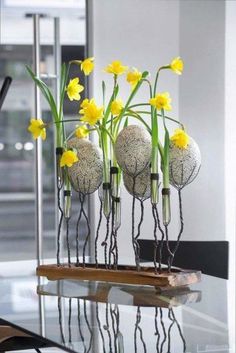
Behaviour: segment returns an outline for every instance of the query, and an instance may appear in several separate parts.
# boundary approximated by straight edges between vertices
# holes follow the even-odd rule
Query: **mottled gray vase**
[[[90,194],[97,190],[102,182],[103,174],[103,166],[102,153],[99,147],[95,145],[90,141],[86,139],[80,139],[76,137],[69,140],[68,143],[68,148],[72,148],[76,149],[79,161],[75,163],[72,167],[68,168],[68,172],[69,176],[72,186],[75,190],[84,194]]]
[[[196,177],[199,171],[201,164],[201,154],[198,146],[196,142],[190,137],[189,143],[186,149],[179,148],[171,141],[170,148],[170,164],[169,162],[170,170],[170,182],[175,188],[180,188],[192,182]]]
[[[151,158],[151,139],[150,135],[147,130],[140,126],[134,125],[130,125],[122,130],[119,134],[116,141],[115,146],[115,154],[119,165],[124,172],[130,175],[137,175],[145,169],[149,165]]]
[[[150,174],[150,167],[148,167],[141,172],[138,176],[134,177],[126,173],[123,173],[123,178],[125,187],[130,194],[142,200],[145,200],[149,198],[151,193]]]

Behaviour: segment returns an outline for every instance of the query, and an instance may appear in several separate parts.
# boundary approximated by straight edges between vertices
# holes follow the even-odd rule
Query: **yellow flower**
[[[114,74],[115,75],[120,75],[124,73],[126,70],[127,72],[128,67],[127,66],[123,66],[121,61],[113,61],[112,63],[107,66],[104,70],[105,72]]]
[[[91,57],[89,58],[88,58],[83,61],[82,61],[80,66],[82,71],[83,71],[86,76],[90,74],[93,71],[94,67],[94,59],[95,58]]]
[[[71,150],[66,150],[68,151],[64,151],[61,157],[60,164],[61,167],[68,166],[66,167],[71,167],[74,163],[78,162],[78,160],[77,153]]]
[[[153,106],[158,110],[164,109],[167,110],[171,110],[172,108],[170,102],[171,104],[171,99],[168,92],[165,92],[161,93],[157,93],[155,97],[150,99],[149,102],[152,106]]]
[[[86,125],[81,126],[77,127],[75,131],[75,135],[79,138],[84,138],[89,134],[89,130],[87,129]]]
[[[171,62],[170,66],[171,70],[173,70],[176,74],[181,75],[184,68],[184,64],[181,58],[179,57],[174,58]]]
[[[113,101],[111,105],[111,113],[115,116],[119,115],[122,110],[124,106],[123,105],[123,101],[121,99],[117,99]]]
[[[85,108],[89,103],[90,102],[89,99],[85,98],[87,99],[84,99],[80,106],[81,108]],[[91,100],[92,102],[92,99]]]
[[[75,79],[71,79],[66,89],[68,97],[71,100],[69,101],[77,100],[77,102],[81,98],[79,93],[83,91],[84,89],[84,87],[83,86],[79,84],[79,78],[73,78]]]
[[[135,68],[134,67],[133,71],[131,71],[127,73],[127,77],[126,78],[128,83],[130,83],[132,88],[134,88],[141,79],[142,77],[142,73],[140,72]]]
[[[41,137],[44,141],[46,138],[46,131],[44,122],[40,119],[35,119],[33,117],[30,121],[30,125],[28,127],[28,131],[31,132],[32,135],[34,139],[36,139],[41,136]]]
[[[189,143],[189,137],[187,133],[184,130],[180,129],[176,129],[174,134],[170,139],[177,147],[182,149],[186,149]]]
[[[102,107],[97,106],[94,99],[89,100],[87,99],[86,99],[82,102],[81,107],[82,109],[78,112],[84,116],[81,118],[81,122],[82,121],[89,124],[93,126],[94,125],[96,124],[98,120],[102,118],[104,108],[101,106]]]

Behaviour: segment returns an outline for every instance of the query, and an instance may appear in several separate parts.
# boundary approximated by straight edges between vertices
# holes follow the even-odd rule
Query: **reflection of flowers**
[[[76,128],[75,133],[76,137],[80,138],[84,138],[89,134],[89,130],[87,129],[86,125],[82,125],[84,126],[80,126]]]
[[[176,74],[181,75],[184,67],[184,64],[181,58],[179,57],[174,58],[171,62],[170,65],[171,70],[173,70]]]
[[[88,100],[90,99],[86,99],[82,102],[81,107],[83,109],[80,109],[79,113],[83,115],[81,119],[81,121],[82,121],[91,125],[95,125],[100,118],[101,120],[103,113],[103,106],[100,107],[96,105],[95,101],[94,99]]]
[[[134,88],[141,79],[142,77],[142,73],[140,72],[135,68],[134,67],[133,71],[129,71],[126,78],[128,83],[130,83],[132,88]]]
[[[180,129],[176,129],[174,135],[170,138],[173,143],[179,148],[184,149],[186,149],[189,143],[189,137],[187,133],[184,130]]]
[[[81,62],[81,69],[84,73],[86,76],[90,74],[93,71],[94,67],[94,58],[92,57],[86,59]]]
[[[75,78],[71,80],[70,81],[66,89],[68,97],[71,100],[69,101],[77,100],[77,102],[81,98],[79,93],[83,91],[84,89],[84,87],[83,86],[79,84],[79,78]]]
[[[164,92],[162,93],[157,93],[155,97],[150,99],[149,102],[152,106],[153,106],[158,110],[164,109],[167,110],[171,110],[172,108],[170,102],[171,104],[171,99],[169,94],[168,92]]]
[[[113,101],[111,105],[111,111],[112,115],[116,116],[119,115],[123,108],[124,107],[123,102],[121,99],[117,99]]]
[[[124,73],[126,70],[127,72],[128,67],[127,66],[123,66],[121,61],[113,61],[112,63],[107,66],[104,70],[108,73],[111,73],[115,75],[120,75]]]
[[[71,167],[74,163],[78,162],[78,160],[77,153],[71,150],[70,150],[63,152],[63,153],[61,157],[60,164],[61,167],[68,166],[66,167]]]
[[[38,139],[36,138],[41,137],[44,141],[46,138],[46,131],[44,122],[40,119],[36,119],[32,118],[30,121],[30,124],[28,128],[28,131],[31,132],[32,135],[34,139]]]

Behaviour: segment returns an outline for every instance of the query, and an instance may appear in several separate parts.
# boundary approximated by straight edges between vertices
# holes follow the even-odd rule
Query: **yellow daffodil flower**
[[[44,141],[46,138],[46,131],[44,122],[40,119],[36,119],[32,118],[28,127],[28,131],[31,132],[32,135],[34,139],[38,139],[36,138],[41,137]]]
[[[171,104],[171,99],[168,92],[165,92],[161,93],[157,93],[155,97],[150,99],[149,102],[152,106],[153,106],[158,110],[164,109],[165,110],[171,110],[172,108],[170,102]]]
[[[86,125],[82,125],[84,126],[80,126],[76,128],[75,133],[76,137],[80,138],[84,138],[89,134],[89,130],[87,129]]]
[[[89,102],[89,99],[85,98],[87,99],[84,99],[80,106],[82,108],[86,108],[86,106],[93,100],[92,98]]]
[[[92,57],[88,58],[82,61],[80,66],[82,71],[83,71],[86,76],[87,76],[93,71],[94,67],[94,59],[95,58]]]
[[[179,57],[174,58],[171,62],[170,65],[171,70],[173,70],[176,74],[181,75],[183,71],[184,67],[184,64],[181,58]]]
[[[69,101],[78,100],[76,101],[80,100],[81,97],[79,93],[83,91],[84,89],[84,87],[83,86],[79,84],[79,78],[73,78],[75,79],[71,79],[66,89],[68,97],[71,100]]]
[[[112,63],[107,66],[104,70],[105,72],[110,73],[111,73],[117,76],[117,75],[121,75],[122,74],[126,71],[127,71],[128,67],[127,66],[123,66],[121,61],[113,61]]]
[[[121,99],[117,99],[113,101],[111,105],[111,111],[112,115],[116,116],[120,114],[120,113],[124,107],[123,102]]]
[[[189,143],[189,137],[187,133],[184,130],[180,129],[176,129],[174,134],[170,139],[175,145],[176,146],[181,149],[186,149]]]
[[[89,100],[87,99],[86,99],[82,102],[81,107],[82,109],[78,112],[84,116],[80,120],[91,125],[92,126],[96,124],[98,120],[102,118],[104,108],[101,106],[102,107],[97,106],[94,99]]]
[[[142,73],[140,72],[135,68],[134,67],[133,71],[128,72],[127,75],[126,80],[127,78],[127,82],[131,84],[132,89],[135,88],[135,87],[139,81],[140,81],[142,77]]]
[[[71,167],[74,163],[78,162],[78,160],[77,153],[71,150],[66,150],[68,151],[64,151],[61,157],[60,162],[60,167],[65,167],[63,166]]]

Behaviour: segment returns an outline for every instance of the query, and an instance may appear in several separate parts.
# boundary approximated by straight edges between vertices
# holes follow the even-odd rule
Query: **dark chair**
[[[1,110],[2,106],[6,96],[9,88],[12,81],[12,78],[8,76],[6,77],[5,78],[0,91],[0,112]]]
[[[228,279],[228,271],[229,249],[229,243],[226,241],[181,241],[177,252],[176,253],[174,261],[173,266],[179,267],[184,269],[201,270],[202,273],[214,276],[225,279]],[[140,245],[140,258],[144,261],[153,261],[154,245],[154,240],[139,239],[138,241]],[[164,242],[163,251],[163,264],[167,264],[168,254],[165,243]],[[176,241],[169,241],[170,247],[172,249],[176,246]]]
[[[14,327],[9,325],[8,323],[1,319],[0,320],[0,353],[10,351],[22,350],[33,349],[38,352],[40,352],[40,348],[50,347],[49,346],[46,342],[38,338],[34,337],[33,337],[22,331]]]

